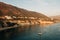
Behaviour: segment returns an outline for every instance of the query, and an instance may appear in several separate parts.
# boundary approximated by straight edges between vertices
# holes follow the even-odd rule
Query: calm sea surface
[[[10,29],[2,31],[0,31],[0,40],[60,40],[60,23],[58,23],[51,25],[47,26],[43,26],[45,27],[38,25],[32,25],[34,26],[29,25],[28,27],[28,25],[19,27],[18,28]]]

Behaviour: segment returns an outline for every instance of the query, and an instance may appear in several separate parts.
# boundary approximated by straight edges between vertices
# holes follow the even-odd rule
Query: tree
[[[3,14],[1,10],[0,11],[0,16],[4,15]]]

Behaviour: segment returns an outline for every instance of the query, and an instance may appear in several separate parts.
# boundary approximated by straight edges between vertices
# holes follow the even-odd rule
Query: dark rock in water
[[[4,23],[1,19],[0,22],[0,27],[4,27]]]
[[[6,23],[8,27],[13,26],[18,24],[16,23],[6,22]]]

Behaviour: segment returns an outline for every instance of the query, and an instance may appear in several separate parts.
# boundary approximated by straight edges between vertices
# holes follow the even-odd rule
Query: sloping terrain
[[[52,16],[49,18],[53,18],[55,22],[60,22],[60,15],[56,15],[58,16]]]
[[[14,16],[19,17],[17,16],[22,17],[35,17],[43,19],[46,19],[44,20],[49,19],[50,21],[50,18],[42,14],[37,12],[31,11],[24,9],[13,6],[2,2],[0,2],[0,16],[4,16],[8,15],[9,16]]]

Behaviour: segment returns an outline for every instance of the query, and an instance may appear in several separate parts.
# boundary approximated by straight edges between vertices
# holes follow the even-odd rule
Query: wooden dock
[[[16,26],[11,27],[13,26],[9,27],[0,28],[0,32],[1,31],[13,28],[17,28],[19,26],[14,25]]]

